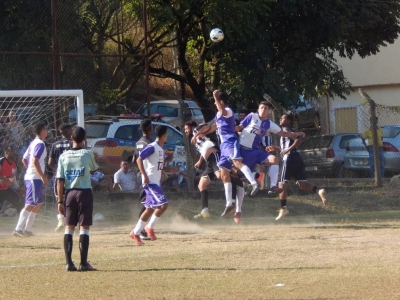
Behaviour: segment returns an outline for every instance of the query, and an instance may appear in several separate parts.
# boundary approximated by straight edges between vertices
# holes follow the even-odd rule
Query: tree
[[[150,69],[153,76],[173,79],[187,84],[200,104],[207,106],[207,92],[218,86],[229,91],[234,98],[243,102],[260,101],[262,93],[267,92],[282,102],[297,99],[299,93],[306,96],[335,95],[344,98],[350,84],[344,76],[333,55],[337,51],[342,56],[351,58],[356,52],[363,57],[379,53],[379,48],[395,41],[400,31],[399,23],[400,11],[399,1],[370,1],[350,0],[346,1],[316,0],[301,1],[291,0],[280,1],[262,0],[247,1],[243,0],[157,0],[150,3],[149,12],[150,33],[149,37]],[[180,72],[175,71],[172,65],[165,64],[164,52],[176,46]],[[225,41],[215,44],[209,40],[208,33],[215,26],[224,30]],[[130,1],[131,11],[139,14],[141,1]]]

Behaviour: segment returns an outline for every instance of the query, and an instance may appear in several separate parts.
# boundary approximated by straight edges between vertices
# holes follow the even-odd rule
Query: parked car
[[[104,120],[91,120],[85,121],[85,127],[87,134],[87,148],[89,148],[103,159],[105,159],[113,171],[118,169],[121,160],[126,160],[131,161],[134,153],[137,141],[142,137],[142,133],[140,127],[141,120],[121,120],[115,118]],[[167,154],[173,154],[173,161],[166,163],[164,168],[166,172],[176,173],[181,165],[185,163],[185,156],[183,140],[183,134],[171,125],[158,122],[152,122],[153,126],[164,125],[168,127],[167,132],[167,140],[163,147]],[[155,141],[155,132],[153,129],[153,135],[151,139]]]
[[[358,138],[350,141],[345,153],[343,170],[342,172],[344,177],[370,177],[369,168],[369,155],[368,150],[361,138]],[[383,131],[383,148],[385,160],[385,173],[387,174],[400,173],[400,125],[390,125],[381,127]]]
[[[163,115],[163,121],[177,128],[181,127],[182,114],[178,100],[159,100],[150,102],[150,114],[159,114]],[[189,109],[190,113],[190,118],[198,124],[204,123],[205,121],[204,117],[199,107],[194,101],[184,100],[184,102]],[[136,114],[144,116],[148,115],[147,108],[147,103],[145,103],[137,110]]]
[[[330,134],[317,136],[307,137],[297,149],[303,160],[305,165],[305,171],[309,177],[342,177],[341,172],[347,145],[350,140],[359,138],[361,136],[356,133],[344,133],[340,134]]]

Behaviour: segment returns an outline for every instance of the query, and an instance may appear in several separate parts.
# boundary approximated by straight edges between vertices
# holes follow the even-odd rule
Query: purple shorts
[[[219,167],[222,167],[228,170],[231,170],[232,166],[232,160],[236,160],[236,159],[240,160],[242,159],[241,154],[239,147],[240,147],[239,142],[238,140],[229,140],[222,143],[221,142],[220,149],[221,155],[218,164]]]
[[[240,150],[243,157],[243,163],[248,166],[251,171],[254,171],[254,168],[256,164],[260,164],[266,160],[270,154],[261,150],[262,149],[249,150],[241,148]]]
[[[35,206],[43,203],[43,196],[42,189],[43,183],[41,179],[34,179],[32,180],[24,180],[26,189],[25,205],[28,206]]]
[[[149,184],[143,186],[143,189],[146,194],[146,197],[144,205],[147,208],[156,208],[164,204],[168,203],[168,201],[163,192],[161,188],[156,184]]]
[[[73,189],[66,191],[64,202],[65,210],[66,224],[68,225],[75,226],[79,223],[80,226],[92,226],[93,204],[93,194],[91,189]]]

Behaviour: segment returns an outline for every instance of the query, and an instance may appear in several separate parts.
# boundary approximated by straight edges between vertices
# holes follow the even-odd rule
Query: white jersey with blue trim
[[[243,129],[240,135],[240,145],[245,147],[249,149],[259,149],[260,147],[262,137],[268,132],[278,133],[282,130],[278,125],[268,119],[261,120],[257,113],[249,113],[241,123]]]
[[[141,151],[139,155],[143,160],[143,165],[146,173],[149,179],[149,184],[156,184],[160,186],[162,174],[164,163],[164,152],[163,148],[159,145],[157,141],[156,141],[149,144]],[[142,173],[142,182],[144,182],[144,177]]]
[[[36,169],[34,165],[34,158],[38,158],[41,171],[42,171],[43,174],[45,171],[45,159],[47,155],[47,150],[45,146],[45,143],[40,139],[36,137],[30,144],[23,156],[24,157],[22,158],[26,160],[28,164],[24,179],[25,180],[42,179],[36,170]]]

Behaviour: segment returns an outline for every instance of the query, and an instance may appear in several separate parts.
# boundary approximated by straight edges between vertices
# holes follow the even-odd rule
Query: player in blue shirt
[[[218,165],[221,171],[221,178],[224,184],[226,203],[225,209],[221,216],[224,216],[235,211],[235,207],[232,202],[232,186],[230,174],[233,162],[234,166],[242,171],[246,178],[250,183],[252,187],[251,196],[255,195],[259,188],[258,184],[248,166],[243,163],[240,151],[239,142],[235,129],[235,118],[232,109],[228,107],[228,97],[226,93],[221,93],[217,89],[213,93],[215,102],[214,103],[218,110],[214,122],[211,126],[204,126],[198,133],[198,135],[208,135],[216,130],[221,142],[220,147],[221,155]]]

